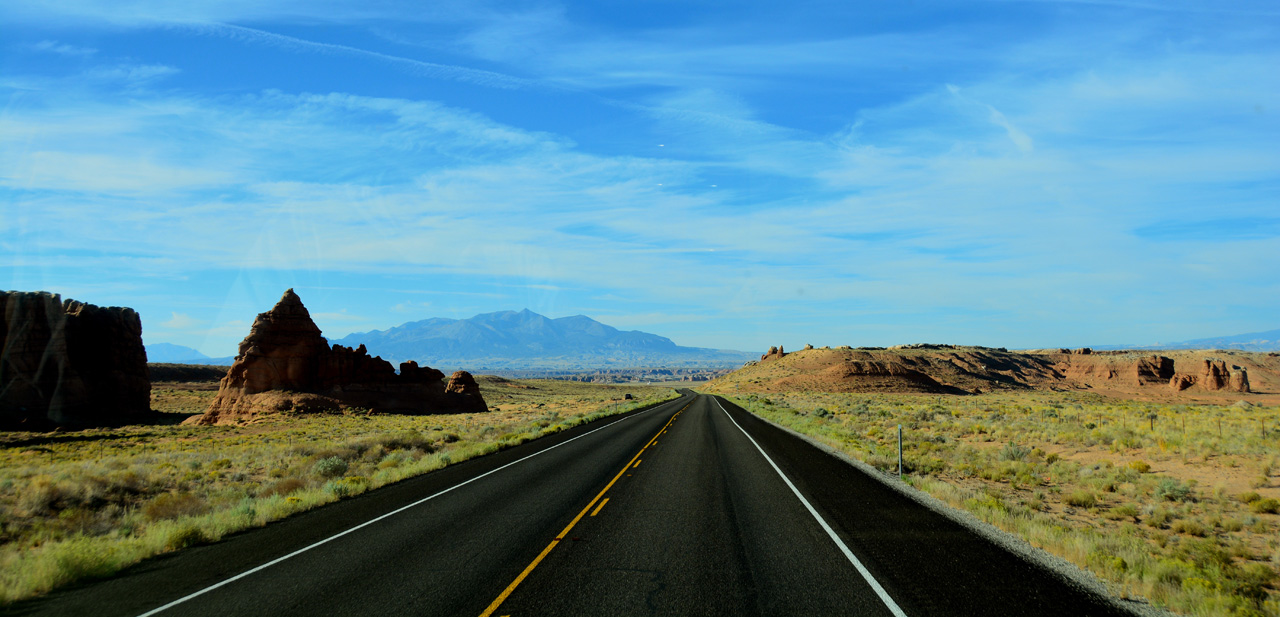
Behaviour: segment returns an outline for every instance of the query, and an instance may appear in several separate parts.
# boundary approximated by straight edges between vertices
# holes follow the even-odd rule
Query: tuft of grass
[[[1096,506],[1098,502],[1096,497],[1091,491],[1081,490],[1072,493],[1064,498],[1064,502],[1073,507],[1086,508],[1091,508]]]
[[[145,505],[143,509],[144,516],[149,520],[153,521],[200,515],[208,509],[206,501],[197,495],[187,492],[178,492],[176,493],[163,493],[157,496]]]
[[[190,547],[210,543],[212,539],[203,529],[192,523],[187,523],[173,529],[169,534],[165,544],[166,549],[172,551]]]
[[[1183,519],[1175,522],[1171,528],[1174,532],[1193,536],[1202,537],[1206,535],[1208,531],[1206,527],[1197,521]]]
[[[1257,513],[1275,514],[1280,512],[1280,501],[1272,498],[1258,499],[1250,504],[1250,508],[1252,512]]]

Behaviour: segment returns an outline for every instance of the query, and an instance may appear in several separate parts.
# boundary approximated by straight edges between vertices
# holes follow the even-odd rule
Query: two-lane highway
[[[429,474],[207,546],[142,564],[118,577],[9,608],[10,614],[89,615],[940,615],[1114,615],[1125,614],[891,490],[847,464],[719,399],[691,394],[655,408],[597,422]]]

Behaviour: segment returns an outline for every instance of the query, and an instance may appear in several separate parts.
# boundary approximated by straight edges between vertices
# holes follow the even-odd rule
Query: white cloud
[[[43,40],[30,46],[31,49],[38,51],[53,53],[65,56],[76,57],[87,57],[95,55],[98,50],[93,48],[83,47],[76,46],[51,40]]]
[[[226,171],[174,166],[150,159],[116,155],[50,151],[23,152],[19,153],[10,151],[0,154],[0,160],[6,161],[9,172],[0,177],[0,185],[26,190],[80,191],[97,195],[110,194],[157,194],[180,189],[193,189],[228,183],[234,178]]]
[[[189,330],[197,328],[206,323],[204,320],[196,319],[187,314],[183,313],[172,312],[169,320],[162,322],[158,324],[161,328],[173,330]]]
[[[317,321],[334,322],[359,322],[368,321],[367,317],[347,313],[346,309],[342,309],[338,312],[323,312],[311,313],[312,317]]]
[[[114,81],[125,82],[134,86],[145,84],[181,72],[176,68],[171,66],[155,64],[147,65],[120,65],[109,67],[102,67],[90,71],[85,75],[90,78],[105,81]]]
[[[432,302],[420,302],[404,301],[392,306],[390,310],[395,313],[418,315],[426,314],[426,311],[430,310],[432,306]]]

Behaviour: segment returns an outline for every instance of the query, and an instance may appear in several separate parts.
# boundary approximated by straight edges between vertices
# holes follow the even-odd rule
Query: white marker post
[[[903,475],[903,466],[902,443],[902,426],[900,423],[897,428],[898,446],[898,470],[899,478],[901,479]]]

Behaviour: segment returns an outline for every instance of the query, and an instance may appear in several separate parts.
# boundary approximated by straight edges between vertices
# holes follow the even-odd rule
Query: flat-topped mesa
[[[219,392],[206,413],[188,421],[200,424],[222,424],[246,421],[265,411],[319,411],[355,407],[381,412],[424,414],[488,411],[477,387],[465,395],[446,392],[443,372],[429,367],[419,367],[416,362],[402,363],[398,373],[389,362],[369,354],[364,344],[355,349],[338,345],[329,346],[298,296],[290,288],[272,309],[257,316],[249,334],[239,346],[239,354],[220,384]]]
[[[121,307],[101,307],[61,297],[51,292],[0,292],[0,428],[39,430],[56,425],[103,425],[137,420],[150,415],[150,385],[140,317],[133,309]]]
[[[787,355],[782,362],[770,362],[783,354],[780,347],[708,385],[712,392],[758,392],[814,391],[825,392],[915,392],[963,394],[1034,389],[1058,391],[1087,390],[1102,394],[1176,399],[1185,396],[1220,396],[1251,392],[1251,387],[1274,393],[1280,380],[1280,359],[1260,354],[1222,352],[1226,361],[1195,351],[1140,352],[1119,350],[1083,352],[1062,348],[1010,352],[1005,349],[955,345],[917,344],[880,348],[823,347]]]

